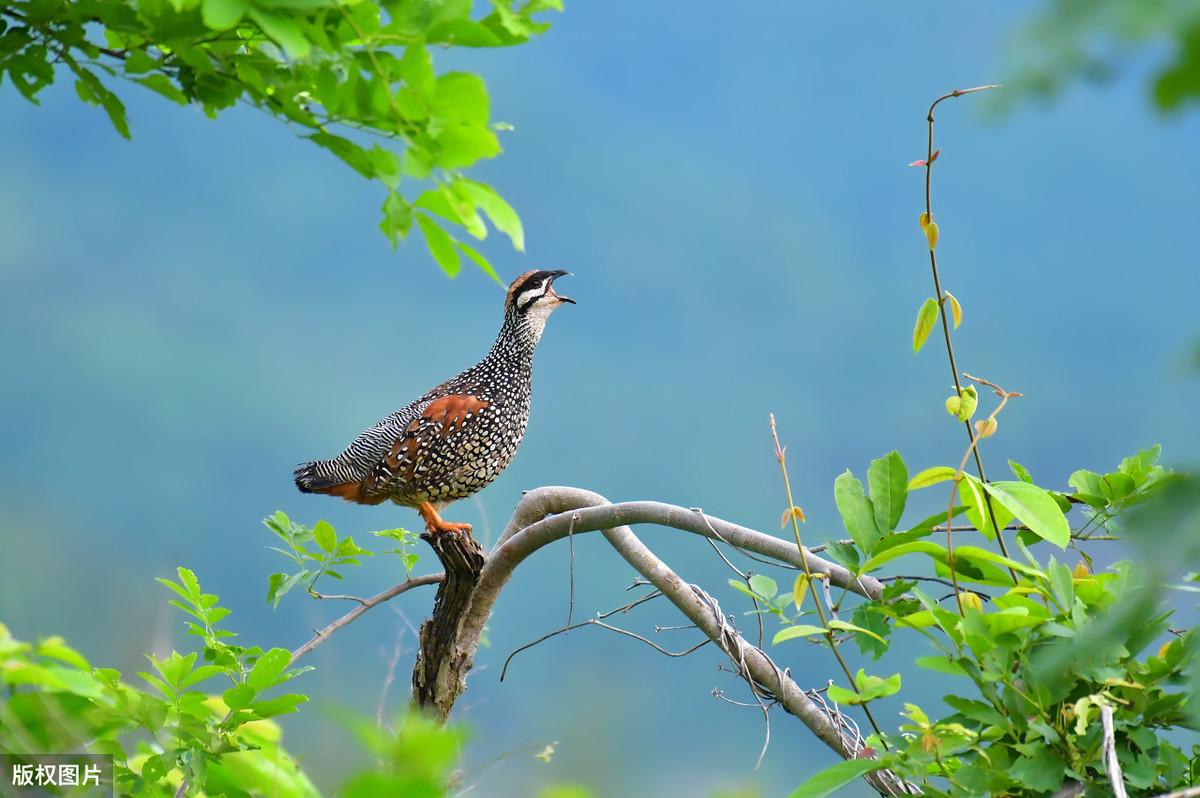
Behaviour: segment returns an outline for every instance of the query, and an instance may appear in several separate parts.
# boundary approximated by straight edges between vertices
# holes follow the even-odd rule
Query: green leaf
[[[69,61],[72,70],[79,79],[76,83],[76,91],[81,100],[90,104],[99,104],[105,111],[114,127],[121,136],[126,139],[131,138],[126,116],[126,108],[119,98],[105,87],[94,73],[77,65],[73,61]]]
[[[1154,470],[1161,453],[1161,445],[1155,445],[1149,448],[1122,460],[1119,466],[1119,471],[1131,477],[1138,486],[1144,483]]]
[[[211,29],[221,31],[235,27],[242,19],[249,9],[249,0],[203,0],[201,7],[202,17],[205,25]]]
[[[187,105],[189,101],[187,96],[168,78],[161,74],[152,74],[142,77],[132,78],[137,83],[180,105]]]
[[[487,124],[489,113],[489,99],[483,80],[477,75],[459,72],[449,72],[436,78],[436,92],[430,114],[437,120],[444,123],[457,123],[482,126]]]
[[[400,184],[403,169],[398,155],[394,152],[375,144],[367,153],[375,174],[378,178],[389,190],[393,190]]]
[[[901,677],[898,673],[886,679],[866,674],[862,668],[858,670],[855,680],[857,691],[848,690],[837,685],[830,685],[827,694],[830,699],[840,704],[859,705],[897,693],[901,687]]]
[[[877,529],[884,534],[896,529],[900,521],[906,504],[908,475],[906,467],[898,452],[893,451],[871,463],[867,475],[870,497],[874,511],[874,517]]]
[[[180,584],[184,587],[185,591],[184,597],[193,601],[193,603],[198,603],[201,598],[201,592],[197,577],[191,570],[181,566],[177,567],[177,574],[180,580]]]
[[[254,688],[248,684],[243,683],[234,686],[226,690],[223,695],[223,700],[228,708],[235,711],[247,707],[252,700],[255,694]]]
[[[492,131],[485,127],[472,125],[455,125],[440,132],[435,139],[437,147],[436,164],[444,169],[456,169],[470,166],[480,160],[491,158],[499,154],[501,149],[498,139]]]
[[[390,191],[382,207],[383,218],[380,224],[380,228],[388,237],[393,249],[397,246],[399,239],[406,238],[411,229],[414,217],[411,206],[398,192]]]
[[[733,579],[729,579],[728,584],[737,591],[752,599],[757,600],[758,596],[746,584],[740,580]]]
[[[480,253],[469,245],[459,241],[455,241],[455,246],[473,262],[479,268],[499,285],[504,286],[506,285],[496,272],[488,260]]]
[[[1009,459],[1008,464],[1016,477],[1020,480],[1027,483],[1033,484],[1034,481],[1029,471],[1021,464]]]
[[[938,311],[938,302],[932,298],[927,298],[920,307],[914,327],[912,339],[914,353],[918,353],[923,346],[932,330],[937,319]]]
[[[778,588],[775,580],[767,576],[760,574],[754,574],[749,579],[751,589],[757,594],[763,598],[769,600],[775,596],[778,592]]]
[[[970,474],[964,474],[959,484],[959,493],[967,507],[967,521],[990,541],[996,539],[996,524],[1003,529],[1013,517],[999,503],[989,506],[988,496],[983,489],[983,483]],[[996,523],[991,523],[992,514],[996,515]]]
[[[893,559],[912,553],[924,553],[937,562],[946,565],[948,561],[948,555],[945,548],[931,541],[918,540],[881,551],[863,565],[862,572],[868,572]],[[1045,578],[1040,570],[984,549],[972,546],[955,546],[955,561],[979,561],[1007,567],[1028,575]]]
[[[923,488],[931,486],[947,480],[953,479],[957,473],[955,469],[948,466],[935,466],[924,470],[915,475],[908,483],[907,487],[909,491]]]
[[[319,132],[308,136],[310,140],[331,152],[365,178],[372,179],[377,175],[372,158],[367,151],[355,143],[343,137],[324,132]]]
[[[415,206],[429,211],[453,223],[462,225],[472,237],[481,239],[487,236],[487,229],[472,203],[464,201],[447,186],[440,186],[436,188],[425,191],[416,199]]]
[[[519,252],[524,252],[525,244],[523,225],[516,211],[491,186],[477,181],[463,179],[455,182],[455,186],[466,194],[488,217],[495,228],[510,238],[513,248]]]
[[[302,31],[297,21],[292,17],[281,13],[269,12],[257,7],[249,7],[250,16],[263,32],[280,45],[288,56],[295,59],[302,59],[308,56],[311,50],[311,44]]]
[[[834,487],[835,501],[845,526],[857,545],[868,555],[882,536],[876,524],[874,508],[870,500],[866,496],[861,482],[848,469],[836,478]]]
[[[337,545],[337,540],[336,533],[332,526],[324,520],[319,520],[313,528],[314,540],[321,549],[327,553],[332,553],[335,549]]]
[[[280,678],[291,659],[291,652],[282,648],[273,648],[260,656],[247,676],[246,682],[255,692],[261,692],[285,680]]]
[[[867,629],[845,621],[837,620],[833,620],[829,621],[829,628],[840,630],[864,634],[876,640],[881,643],[887,643],[885,639],[876,633]]]
[[[917,666],[949,675],[968,676],[966,671],[956,660],[946,656],[925,656],[915,659]]]
[[[801,637],[807,637],[826,634],[826,630],[819,626],[800,624],[788,626],[776,633],[771,644],[776,645],[782,642]]]
[[[438,264],[447,275],[453,277],[460,271],[460,258],[451,236],[443,230],[429,217],[423,213],[416,216],[418,224],[425,238],[428,249]]]
[[[272,698],[254,702],[247,707],[259,718],[269,718],[296,711],[299,705],[305,703],[310,699],[304,694],[285,694]]]
[[[203,665],[192,671],[180,680],[180,687],[185,688],[190,687],[212,677],[226,672],[225,668],[215,665]]]
[[[1045,574],[1037,568],[1011,559],[995,553],[989,550],[973,546],[955,546],[955,553],[956,558],[993,563],[1037,578],[1046,578]]]
[[[882,762],[872,759],[852,759],[840,762],[812,776],[791,793],[789,798],[824,798],[861,777],[885,767]]]
[[[1066,547],[1070,539],[1070,529],[1068,521],[1056,502],[1043,488],[1024,482],[1017,481],[988,483],[983,486],[991,495],[1013,515],[1038,536],[1062,548]]]
[[[1008,767],[1008,775],[1025,788],[1040,793],[1048,793],[1057,789],[1063,784],[1065,764],[1048,747],[1040,746],[1031,755],[1019,757]]]

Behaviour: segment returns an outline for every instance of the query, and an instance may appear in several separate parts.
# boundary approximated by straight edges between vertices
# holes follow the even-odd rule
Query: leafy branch
[[[0,71],[25,98],[37,105],[39,93],[54,81],[61,65],[72,74],[80,101],[101,107],[120,136],[132,136],[124,102],[107,84],[110,78],[140,85],[179,105],[197,105],[212,119],[239,102],[266,113],[385,189],[380,228],[395,247],[417,225],[435,262],[451,277],[460,272],[462,256],[499,282],[486,256],[442,226],[446,224],[478,241],[489,235],[485,217],[522,252],[525,234],[517,213],[492,186],[467,178],[462,171],[501,152],[499,133],[510,127],[491,120],[488,93],[481,77],[467,72],[434,72],[431,49],[454,47],[509,47],[525,42],[549,28],[537,15],[561,8],[561,0],[492,0],[490,12],[475,18],[471,3],[395,3],[369,0],[97,0],[84,4],[55,0],[0,0]]]

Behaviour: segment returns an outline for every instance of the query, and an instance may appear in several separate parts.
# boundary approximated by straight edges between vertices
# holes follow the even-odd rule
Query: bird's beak
[[[556,270],[551,272],[551,285],[550,292],[562,303],[577,304],[575,300],[569,297],[559,294],[553,290],[553,282],[559,278],[565,276],[571,276],[571,273],[563,270]]]

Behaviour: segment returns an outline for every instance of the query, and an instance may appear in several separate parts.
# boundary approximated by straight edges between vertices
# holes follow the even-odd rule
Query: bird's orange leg
[[[425,522],[427,532],[434,535],[457,532],[464,532],[470,536],[472,528],[470,524],[462,523],[448,522],[442,519],[432,504],[427,501],[422,503],[416,508]]]

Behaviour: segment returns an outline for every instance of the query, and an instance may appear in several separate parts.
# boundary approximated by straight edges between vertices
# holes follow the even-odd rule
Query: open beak
[[[553,282],[559,278],[565,276],[571,276],[571,273],[563,270],[556,270],[551,273],[551,285],[550,292],[562,303],[577,304],[575,300],[569,297],[556,293],[553,288]]]

